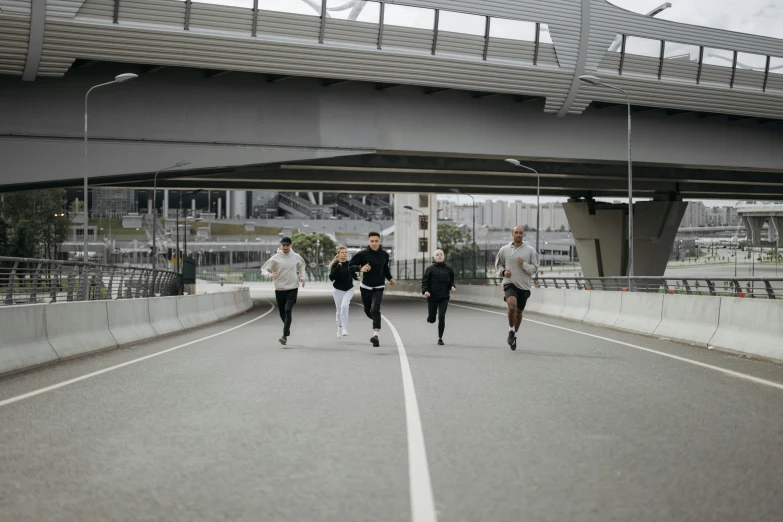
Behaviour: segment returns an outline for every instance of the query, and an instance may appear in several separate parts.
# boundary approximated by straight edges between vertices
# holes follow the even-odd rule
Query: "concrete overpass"
[[[739,215],[743,221],[751,239],[753,246],[760,246],[762,239],[762,229],[767,223],[767,241],[774,242],[779,249],[783,244],[781,237],[783,234],[783,205],[766,203],[767,204],[745,205],[738,206],[737,210]]]
[[[125,71],[141,75],[141,79],[94,93],[90,108],[90,176],[93,186],[151,187],[152,173],[185,158],[191,162],[187,170],[160,176],[160,187],[438,193],[454,188],[462,192],[526,194],[535,192],[537,178],[501,162],[505,157],[517,157],[541,172],[542,194],[572,197],[569,221],[589,224],[580,247],[580,259],[595,258],[595,275],[623,274],[628,262],[621,256],[624,206],[594,205],[595,197],[622,198],[627,191],[625,109],[611,91],[579,85],[579,75],[592,72],[629,91],[634,107],[635,196],[655,200],[636,211],[641,233],[635,249],[655,262],[636,261],[637,273],[662,274],[666,256],[652,255],[673,238],[684,207],[680,198],[783,199],[783,126],[783,77],[776,68],[783,51],[781,40],[688,26],[634,15],[602,1],[565,0],[556,7],[535,2],[503,3],[444,2],[425,0],[406,2],[438,17],[454,11],[486,21],[484,37],[446,31],[435,23],[431,29],[402,28],[380,17],[375,24],[268,11],[166,1],[90,0],[42,11],[41,4],[1,11],[0,23],[18,28],[8,38],[21,49],[25,27],[29,28],[24,65],[5,65],[3,73],[22,76],[26,83],[9,76],[1,79],[0,153],[6,159],[1,183],[4,189],[77,185],[84,174],[82,141],[83,95],[89,88]],[[660,48],[660,56],[606,51],[619,33],[623,42],[652,41]],[[534,42],[492,33],[492,22],[508,21],[535,26]],[[711,63],[703,50],[713,47],[732,50],[735,58],[730,68]],[[745,53],[766,58],[764,68],[742,68]],[[671,54],[680,45],[696,47],[697,60]],[[540,41],[541,26],[548,26],[552,44]]]

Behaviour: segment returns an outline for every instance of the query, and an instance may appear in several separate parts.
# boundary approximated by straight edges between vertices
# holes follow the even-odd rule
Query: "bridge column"
[[[769,229],[770,231],[770,240],[775,240],[778,248],[783,247],[783,241],[781,240],[781,236],[783,233],[783,217],[777,216],[771,216],[770,219]],[[775,239],[772,238],[772,233],[773,229],[775,233]]]
[[[226,219],[231,219],[232,217],[232,205],[231,203],[232,195],[231,191],[226,191],[225,210],[225,215]]]
[[[584,275],[588,277],[615,277],[628,275],[628,204],[614,204],[598,202],[592,199],[584,200],[573,199],[563,205],[574,239]],[[687,206],[685,202],[657,198],[652,201],[643,201],[634,204],[634,276],[663,276],[674,239]]]
[[[756,247],[761,245],[761,232],[765,219],[761,217],[747,216],[742,216],[743,221],[750,236],[751,244],[752,246]]]
[[[162,217],[165,219],[169,218],[168,217],[169,201],[169,190],[164,188],[163,206],[162,213]]]

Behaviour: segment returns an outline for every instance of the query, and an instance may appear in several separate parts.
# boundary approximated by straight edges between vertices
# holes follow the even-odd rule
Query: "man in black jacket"
[[[374,334],[371,338],[371,342],[374,347],[379,347],[379,332],[381,328],[381,305],[386,279],[392,285],[396,284],[391,274],[389,263],[389,254],[380,247],[380,233],[371,231],[368,236],[368,247],[357,253],[351,260],[349,265],[357,268],[363,274],[360,289],[365,312],[368,318],[372,318]]]
[[[428,305],[428,316],[427,321],[430,323],[435,323],[437,313],[438,325],[438,345],[445,345],[442,339],[445,328],[445,317],[451,292],[456,291],[454,284],[454,272],[445,262],[445,256],[443,251],[439,249],[433,253],[434,263],[426,269],[422,279],[422,294],[427,297]]]

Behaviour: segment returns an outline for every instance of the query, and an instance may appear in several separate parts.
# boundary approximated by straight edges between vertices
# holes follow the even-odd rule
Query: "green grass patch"
[[[98,230],[98,238],[105,236],[115,239],[129,240],[138,239],[142,240],[146,238],[146,234],[141,226],[137,231],[135,228],[123,228],[121,218],[90,218],[88,222],[88,226],[95,226],[103,229],[103,231]]]

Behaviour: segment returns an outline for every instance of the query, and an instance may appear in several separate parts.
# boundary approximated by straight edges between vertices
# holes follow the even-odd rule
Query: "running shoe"
[[[342,336],[343,335],[342,331],[343,331],[341,327],[338,327],[337,330],[337,334],[336,334],[338,338]]]
[[[510,343],[510,347],[512,351],[515,351],[517,347],[517,339],[515,336],[511,345]]]
[[[515,344],[516,340],[515,332],[512,330],[510,330],[508,336],[507,340],[507,344],[510,346],[514,344]]]
[[[437,344],[443,346],[444,344],[444,343],[442,339],[438,339]]]
[[[279,339],[280,344],[285,345],[287,344],[287,337],[285,336],[281,336]]]
[[[372,342],[373,347],[379,347],[379,337],[374,335],[374,336],[371,337],[371,344]]]
[[[347,328],[343,327],[342,330],[342,336],[348,336],[348,333]]]

